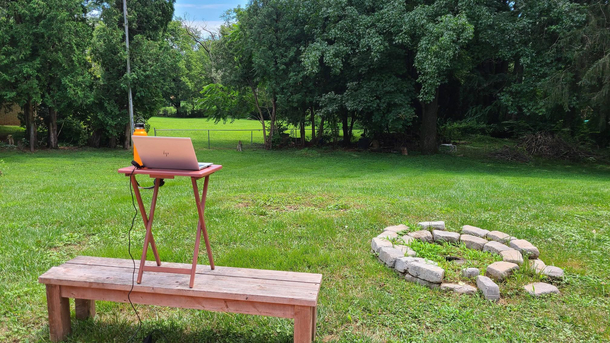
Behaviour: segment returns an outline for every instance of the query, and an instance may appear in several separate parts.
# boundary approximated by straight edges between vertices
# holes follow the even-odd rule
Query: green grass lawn
[[[254,148],[261,148],[264,142],[263,138],[262,127],[259,121],[255,120],[240,119],[225,122],[221,121],[217,123],[212,120],[197,118],[178,118],[154,117],[149,120],[150,128],[148,135],[166,136],[185,137],[191,137],[196,148],[206,149],[209,147],[213,149],[235,149],[240,140],[244,146],[251,146]],[[285,133],[296,139],[300,137],[300,129],[290,125],[286,127]],[[311,125],[306,126],[306,132],[305,136],[308,141],[311,139]],[[357,140],[362,133],[362,130],[353,129],[354,136],[353,141]],[[269,122],[267,121],[266,130],[269,131]],[[342,138],[342,131],[340,135]]]
[[[602,165],[581,165],[538,162],[531,164],[509,164],[486,159],[446,155],[418,156],[306,149],[275,151],[246,148],[242,153],[227,149],[208,149],[196,143],[198,159],[224,165],[224,169],[211,176],[206,215],[216,265],[319,273],[323,275],[318,311],[317,341],[366,342],[445,341],[549,342],[610,341],[610,167]],[[45,289],[36,278],[50,268],[79,255],[127,258],[127,234],[133,214],[127,178],[115,171],[130,164],[130,151],[85,148],[76,150],[41,150],[34,153],[0,149],[0,307],[0,341],[48,341]],[[534,300],[521,289],[527,278],[514,278],[501,285],[502,301],[493,304],[478,296],[455,296],[408,283],[377,261],[370,251],[370,241],[386,226],[425,220],[445,220],[449,229],[457,232],[462,225],[469,224],[530,240],[541,250],[541,260],[566,270],[566,280],[558,285],[562,295]],[[137,305],[145,324],[139,335],[160,328],[171,342],[292,342],[292,322],[286,319]],[[163,261],[190,262],[197,216],[188,179],[168,180],[160,193],[155,219],[155,238]],[[129,305],[98,301],[96,319],[74,322],[69,342],[126,341],[137,328],[137,320]],[[215,125],[202,119],[152,118],[152,126],[183,128]],[[137,220],[132,253],[139,257],[144,233],[143,224]],[[238,121],[230,127],[244,127]],[[146,186],[149,178],[139,179]],[[206,260],[202,249],[201,264]]]
[[[214,121],[200,118],[178,118],[154,117],[149,120],[150,128],[148,135],[151,136],[155,135],[155,129],[160,130],[156,132],[157,136],[191,137],[196,148],[208,149],[208,131],[209,129],[209,147],[215,149],[235,149],[241,139],[243,146],[248,146],[252,143],[258,148],[264,144],[263,139],[262,126],[259,121],[242,119],[231,121],[214,123]],[[178,131],[161,131],[163,130],[180,130]],[[235,131],[223,131],[225,130],[237,130]]]

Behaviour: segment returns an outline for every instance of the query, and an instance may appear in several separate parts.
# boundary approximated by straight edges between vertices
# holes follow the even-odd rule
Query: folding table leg
[[[157,195],[158,197],[159,186],[160,182],[157,182],[156,178],[155,182],[149,215],[149,219],[146,226],[146,233],[143,250],[138,273],[137,283],[140,284],[141,282],[144,267],[149,243],[153,243],[150,245],[154,245],[152,237],[152,225],[154,217],[154,213],[156,205]],[[156,252],[156,247],[153,247],[153,252]],[[160,265],[160,262],[157,264]]]
[[[204,212],[205,210],[205,202],[207,197],[207,193],[209,180],[209,176],[206,176],[204,182],[204,186],[201,199],[200,201],[197,183],[197,179],[191,177],[199,218],[193,258],[191,272],[191,276],[189,284],[189,287],[192,288],[194,284],[194,279],[196,270],[201,234],[203,233],[206,246],[206,249],[211,269],[214,270],[214,265],[211,248],[208,237],[205,222]]]
[[[135,179],[135,175],[131,175],[131,181],[138,204],[139,208],[145,227],[147,227],[149,219],[148,218],[144,206],[137,182]],[[160,266],[161,264],[159,256],[153,236],[151,231],[150,240],[151,246],[155,259],[157,266]],[[154,180],[155,184],[157,184],[157,179]]]

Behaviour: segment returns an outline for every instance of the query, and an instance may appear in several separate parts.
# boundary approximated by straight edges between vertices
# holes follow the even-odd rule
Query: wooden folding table
[[[119,169],[118,172],[124,174],[129,177],[135,194],[146,230],[143,250],[137,280],[137,284],[141,283],[143,272],[146,271],[185,274],[190,274],[189,288],[193,288],[199,250],[200,240],[202,233],[204,238],[211,270],[215,269],[206,227],[204,213],[209,180],[209,176],[223,167],[220,165],[212,165],[211,167],[196,171],[179,170],[157,169],[137,169],[134,167],[127,167]],[[177,176],[185,176],[191,178],[199,220],[198,223],[193,258],[191,268],[180,268],[162,267],[152,232],[152,226],[161,179],[173,179]],[[155,179],[150,210],[147,216],[138,185],[135,176],[141,174],[147,175]],[[156,266],[145,265],[146,257],[149,244],[153,252],[156,262]],[[202,178],[205,178],[202,194],[200,199],[197,181]]]

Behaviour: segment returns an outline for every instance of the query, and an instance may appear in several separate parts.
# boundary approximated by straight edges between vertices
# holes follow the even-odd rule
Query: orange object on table
[[[145,129],[145,125],[142,123],[136,123],[135,125],[135,129],[133,133],[133,135],[138,136],[147,136],[146,130]],[[134,161],[136,161],[139,165],[143,164],[140,158],[134,143],[133,149]]]
[[[137,284],[141,283],[143,272],[146,271],[185,274],[190,274],[189,288],[193,288],[198,256],[201,235],[203,234],[210,266],[213,271],[214,264],[206,227],[204,213],[209,180],[209,176],[218,170],[222,169],[222,165],[213,165],[207,168],[195,171],[183,170],[155,169],[137,169],[134,167],[127,167],[119,169],[118,172],[130,177],[131,184],[134,190],[139,207],[146,230],[143,250],[138,273]],[[191,269],[183,268],[178,268],[162,267],[152,232],[152,227],[157,198],[161,179],[172,179],[177,176],[183,176],[191,178],[199,219],[198,224],[192,265]],[[150,210],[147,216],[135,176],[142,174],[147,175],[155,179],[153,193]],[[145,263],[149,244],[153,252],[157,266],[146,266]],[[200,199],[198,188],[197,180],[205,177],[202,194]]]

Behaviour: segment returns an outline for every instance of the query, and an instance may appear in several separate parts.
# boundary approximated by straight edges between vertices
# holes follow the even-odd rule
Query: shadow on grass
[[[121,321],[108,322],[100,320],[77,320],[72,316],[72,333],[62,342],[129,342],[138,343],[143,341],[147,335],[151,334],[154,342],[224,342],[228,343],[239,342],[265,343],[269,342],[280,343],[293,342],[293,333],[276,332],[270,327],[257,327],[255,331],[247,328],[235,326],[225,323],[221,328],[207,327],[191,327],[189,332],[185,332],[173,319],[161,322],[144,322],[142,326],[138,331],[138,325]],[[50,342],[48,325],[33,334],[33,341],[40,342]]]

